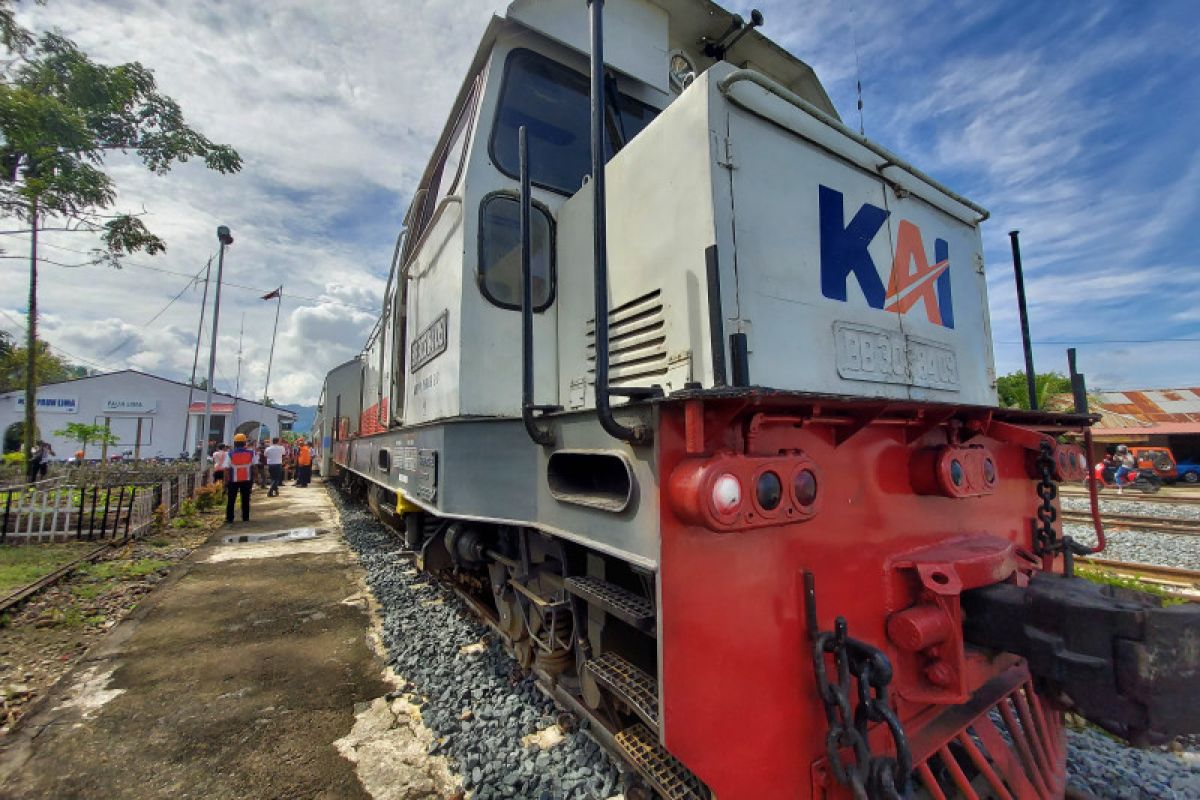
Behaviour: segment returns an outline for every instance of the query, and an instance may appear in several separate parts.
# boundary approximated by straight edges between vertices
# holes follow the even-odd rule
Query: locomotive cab
[[[812,70],[736,17],[705,0],[606,0],[549,3],[518,0],[488,26],[406,216],[377,325],[361,356],[329,373],[321,410],[331,467],[402,532],[424,569],[450,580],[562,702],[581,711],[664,797],[887,797],[918,784],[930,796],[1054,796],[1065,782],[1064,707],[1096,713],[1111,730],[1180,731],[1191,724],[1146,699],[1195,693],[1136,671],[1161,652],[1165,619],[1046,579],[1070,568],[1071,549],[1056,518],[1056,482],[1083,478],[1083,454],[1056,438],[1091,424],[1088,417],[997,410],[980,231],[988,212],[842,124]],[[1073,641],[1069,613],[1086,604],[1109,627],[1145,634],[1116,665],[1107,638]],[[1088,705],[1062,677],[1070,671],[1092,697],[1129,691],[1115,709]]]

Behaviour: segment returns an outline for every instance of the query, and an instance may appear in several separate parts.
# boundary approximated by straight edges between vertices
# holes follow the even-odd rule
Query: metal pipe
[[[739,69],[732,72],[718,82],[718,89],[732,101],[744,107],[743,103],[736,100],[730,93],[733,84],[744,81],[756,84],[859,144],[882,158],[884,163],[873,167],[879,171],[891,165],[905,171],[947,197],[981,216],[977,222],[987,220],[991,214],[986,209],[945,186],[888,150],[848,127],[841,122],[768,77],[752,69]]]
[[[189,384],[189,391],[181,453],[190,456],[192,449],[188,445],[188,433],[191,426],[191,406],[194,395],[194,386],[206,308],[211,274],[211,255],[206,266],[204,287],[201,310],[198,321],[197,336],[192,369]]]
[[[199,462],[203,469],[206,465],[206,461],[209,454],[208,445],[208,438],[210,433],[212,397],[218,335],[220,297],[223,272],[223,262],[226,246],[232,244],[233,240],[228,227],[222,225],[218,227],[217,233],[220,243],[218,259],[218,271],[214,299],[213,327],[211,336],[209,365],[206,389],[205,410],[202,434],[202,442]]]
[[[1029,405],[1030,410],[1038,410],[1038,401],[1036,389],[1036,374],[1034,370],[1034,365],[1028,317],[1018,230],[1011,230],[1009,234],[1011,245],[1019,311]]]
[[[1074,409],[1077,414],[1085,414],[1089,412],[1085,378],[1077,369],[1075,348],[1068,348],[1067,351],[1069,372],[1073,397]]]
[[[611,410],[609,387],[608,292],[606,237],[605,163],[606,159],[605,128],[605,70],[603,52],[603,0],[587,0],[590,10],[591,58],[590,92],[593,211],[594,280],[595,402],[598,419],[603,429],[615,438],[637,444],[646,444],[649,440],[649,433],[643,424],[632,429],[616,421]]]
[[[525,126],[520,126],[518,133],[520,176],[520,210],[519,214],[520,230],[521,303],[522,325],[521,351],[522,361],[522,419],[528,435],[537,444],[551,446],[556,442],[552,431],[540,428],[534,419],[533,300],[532,293],[531,247],[531,186],[528,153],[527,131]]]

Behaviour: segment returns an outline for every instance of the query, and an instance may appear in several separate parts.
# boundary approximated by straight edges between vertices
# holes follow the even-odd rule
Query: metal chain
[[[1055,462],[1050,442],[1042,441],[1036,462],[1040,475],[1037,485],[1037,492],[1042,501],[1037,511],[1038,522],[1035,532],[1034,550],[1039,556],[1056,552],[1060,549],[1054,527],[1058,514],[1054,502],[1057,498],[1058,492],[1054,477]]]
[[[837,782],[851,787],[856,800],[899,800],[907,795],[912,769],[911,755],[907,738],[889,702],[888,687],[892,678],[892,667],[886,655],[879,649],[848,636],[846,619],[838,616],[833,631],[813,631],[813,663],[829,729],[826,739],[826,756]],[[868,738],[868,726],[873,723],[885,723],[893,741],[897,757],[871,754]],[[826,654],[832,655],[837,680],[830,680]],[[853,753],[849,763],[842,760],[840,751],[847,748]],[[851,706],[852,676],[855,682],[856,706]]]

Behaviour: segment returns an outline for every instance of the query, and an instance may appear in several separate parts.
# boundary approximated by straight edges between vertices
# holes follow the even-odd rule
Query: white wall
[[[111,431],[120,438],[120,443],[108,449],[109,455],[135,450],[139,419],[141,423],[141,458],[177,457],[184,446],[184,430],[189,390],[186,385],[131,371],[123,371],[42,387],[38,391],[39,402],[60,401],[57,405],[39,405],[38,422],[40,437],[50,443],[58,458],[64,460],[72,456],[79,445],[55,433],[69,423],[102,424],[108,417]],[[245,400],[238,400],[233,414],[226,414],[224,440],[231,443],[237,424],[255,421],[265,423],[272,437],[279,434],[281,420],[292,419],[292,414]],[[11,425],[24,419],[23,391],[0,394],[0,435]],[[190,420],[186,450],[190,451],[195,447],[195,432],[202,424],[202,411]],[[101,457],[101,446],[89,445],[85,456],[90,459]],[[213,403],[233,404],[231,396],[214,394]],[[204,403],[205,392],[195,390],[192,403]]]

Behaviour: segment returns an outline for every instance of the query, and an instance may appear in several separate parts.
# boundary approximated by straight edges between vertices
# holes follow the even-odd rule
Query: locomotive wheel
[[[514,657],[521,668],[527,670],[533,666],[535,659],[535,646],[530,639],[527,638],[513,643],[513,653]]]

